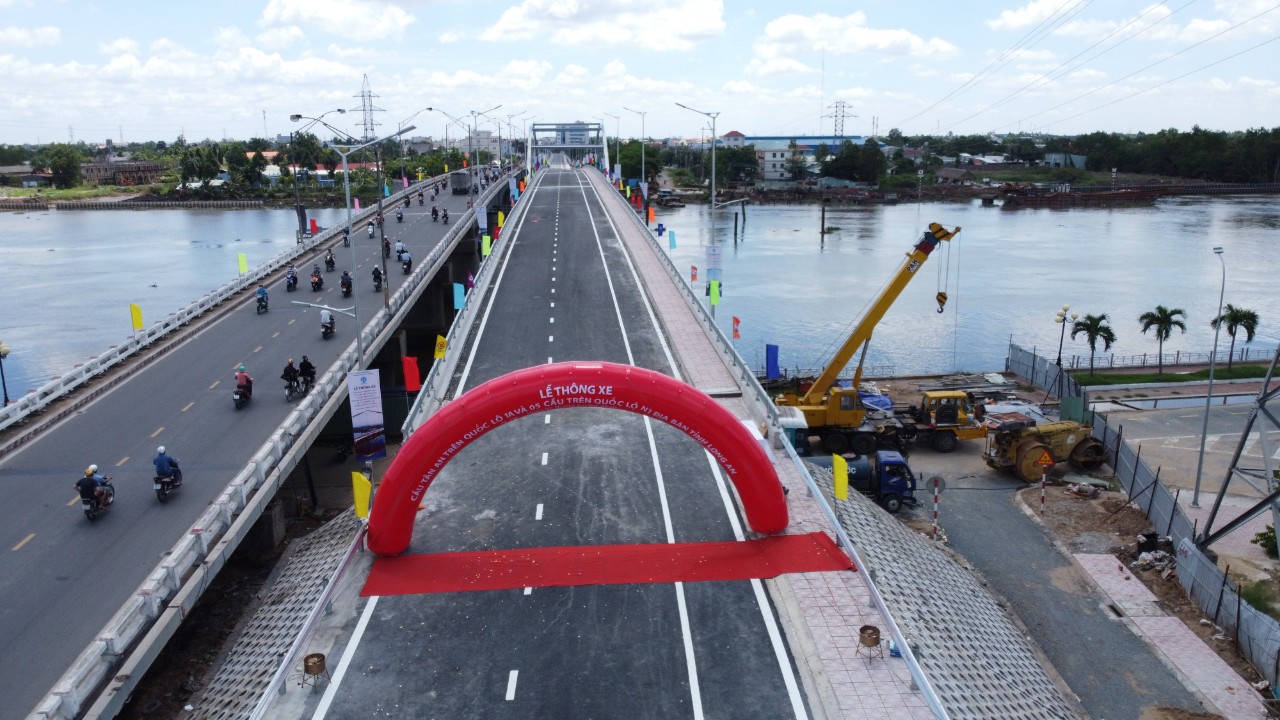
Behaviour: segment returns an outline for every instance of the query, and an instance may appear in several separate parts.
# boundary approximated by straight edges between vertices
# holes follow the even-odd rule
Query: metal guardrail
[[[938,720],[947,720],[949,716],[920,665],[871,577],[874,568],[861,557],[801,459],[784,437],[774,403],[714,320],[646,224],[631,210],[629,205],[625,205],[628,215],[641,229],[663,261],[672,280],[681,291],[691,311],[697,318],[713,344],[727,358],[741,389],[750,391],[750,398],[744,393],[744,399],[755,399],[757,407],[757,418],[767,422],[776,445],[785,451],[797,468],[811,495],[818,503],[838,537],[841,545],[854,561],[856,566],[868,571],[867,585],[874,604],[888,624],[889,632],[907,665],[915,685]],[[614,189],[601,179],[596,184],[598,192],[601,185]],[[620,195],[609,193],[619,203],[623,202]]]
[[[75,719],[117,668],[134,670],[117,673],[84,718],[112,717],[149,665],[257,519],[346,394],[346,372],[356,367],[357,343],[353,340],[277,429],[129,598],[32,712],[30,720]],[[432,252],[390,299],[388,307],[380,309],[360,331],[368,354],[374,353],[373,340],[389,338],[396,317],[422,294],[428,280],[439,268],[466,227],[460,223]],[[182,324],[174,318],[191,319],[300,254],[337,237],[339,227],[279,256],[142,332],[152,341]],[[99,374],[128,356],[122,347],[94,374]],[[363,220],[377,210],[372,207],[356,216]],[[128,347],[128,355],[147,346],[139,344]],[[411,188],[391,197],[398,199],[415,191]]]

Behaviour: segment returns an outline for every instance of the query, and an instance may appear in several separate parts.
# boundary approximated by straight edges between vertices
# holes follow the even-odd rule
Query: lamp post
[[[498,109],[503,106],[500,104],[484,111],[468,111],[472,118],[472,123],[468,138],[468,142],[469,154],[474,155],[474,136],[476,129],[478,116],[483,115]],[[472,157],[471,162],[474,174],[474,167],[477,157]]]
[[[712,210],[716,209],[716,168],[715,153],[717,141],[715,127],[716,119],[720,112],[706,112],[698,110],[677,102],[675,104],[681,107],[703,115],[711,119],[711,131],[712,135],[711,140],[711,181],[710,204]]]
[[[10,402],[7,390],[7,382],[5,379],[3,367],[3,361],[8,355],[11,349],[2,341],[0,341],[0,385],[3,389],[3,403],[0,407],[6,407]]]
[[[1055,379],[1054,386],[1060,398],[1062,374],[1062,351],[1065,338],[1065,330],[1070,325],[1074,325],[1079,317],[1079,312],[1071,312],[1069,318],[1067,314],[1070,309],[1070,305],[1064,304],[1061,310],[1055,313],[1054,322],[1061,325],[1060,340],[1057,357],[1055,364],[1058,370]]]
[[[512,145],[515,135],[512,120],[529,112],[528,110],[506,115],[509,132],[508,147],[508,164],[514,166],[513,150]]]
[[[614,156],[615,162],[620,162],[619,152],[620,154],[620,116],[606,112],[605,115],[615,119],[615,152]]]
[[[423,112],[432,111],[433,107],[426,107],[414,113],[398,124],[398,130],[411,121]],[[407,179],[405,167],[402,161],[401,165],[402,175],[402,181]],[[402,137],[400,145],[402,157],[405,154],[404,149],[404,142]]]
[[[334,143],[326,143],[326,145],[337,152],[342,157],[344,176],[344,189],[347,219],[347,233],[350,238],[352,229],[352,221],[348,155],[359,150],[398,136],[413,130],[415,126],[410,125],[385,138],[378,138],[356,145],[341,145]],[[360,370],[364,363],[363,348],[363,335],[359,320],[359,293],[352,293],[355,300],[353,316],[357,330],[357,355],[355,369]],[[355,239],[349,245],[349,260],[351,268],[355,269]],[[382,188],[378,187],[378,191],[381,197]]]
[[[298,220],[298,229],[295,237],[296,243],[300,244],[306,231],[303,207],[301,203],[298,176],[295,168],[294,175],[295,203],[295,210]],[[308,119],[313,121],[302,128],[298,132],[304,131],[316,123],[322,123],[321,119],[328,114],[335,112],[345,114],[346,110],[341,108],[327,111],[314,119],[297,114],[290,115],[291,122],[296,122],[301,119]],[[295,150],[294,143],[294,136],[295,132],[290,130],[290,158],[291,164],[298,165],[292,156]]]
[[[640,183],[641,181],[641,189],[647,204],[647,168],[645,160],[645,147],[646,143],[645,124],[645,116],[648,111],[638,111],[624,106],[623,109],[640,115],[642,123],[641,144],[642,153],[641,172]]]
[[[1225,291],[1226,270],[1223,255],[1223,246],[1214,246],[1213,251],[1217,256],[1221,265],[1221,276],[1220,295],[1217,313],[1215,315],[1215,327],[1214,342],[1211,357],[1210,369],[1198,462],[1195,480],[1193,497],[1191,507],[1200,508],[1199,499],[1204,461],[1210,410],[1216,365],[1216,355],[1221,324],[1222,308]]]

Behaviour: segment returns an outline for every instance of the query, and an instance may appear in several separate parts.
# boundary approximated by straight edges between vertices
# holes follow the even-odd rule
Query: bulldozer
[[[1106,462],[1108,457],[1105,446],[1090,435],[1091,427],[1072,421],[1059,421],[1039,423],[1028,415],[1016,412],[987,413],[983,424],[989,429],[987,444],[983,457],[989,467],[999,470],[1010,470],[1017,477],[1028,483],[1039,481],[1046,467],[1063,462],[1069,462],[1086,471],[1096,470]]]

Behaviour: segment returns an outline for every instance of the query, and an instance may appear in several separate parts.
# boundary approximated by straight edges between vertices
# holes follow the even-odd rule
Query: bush
[[[1259,546],[1263,549],[1267,556],[1274,559],[1280,556],[1278,553],[1275,526],[1269,524],[1263,532],[1258,532],[1250,542]]]

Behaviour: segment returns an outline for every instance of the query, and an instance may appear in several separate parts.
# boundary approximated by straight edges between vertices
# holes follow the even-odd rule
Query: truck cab
[[[919,406],[912,407],[908,414],[914,422],[914,430],[917,441],[932,447],[935,451],[944,453],[956,450],[959,441],[987,437],[987,429],[981,422],[982,406],[975,406],[967,393],[959,390],[934,390],[924,392]]]
[[[915,505],[917,501],[914,494],[917,487],[917,479],[901,453],[890,450],[880,450],[870,455],[846,455],[849,484],[851,488],[874,500],[891,513],[897,513],[904,504]]]

